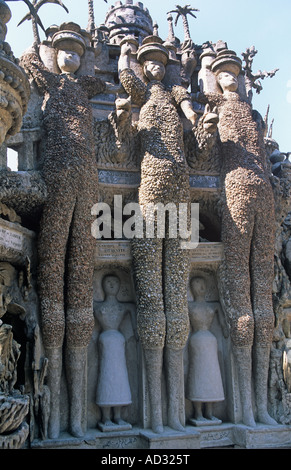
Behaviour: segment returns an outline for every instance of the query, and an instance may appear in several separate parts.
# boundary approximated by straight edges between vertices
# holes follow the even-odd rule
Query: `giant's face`
[[[233,92],[237,90],[238,86],[238,81],[236,76],[233,72],[220,72],[218,75],[217,80],[223,91],[231,91]]]
[[[161,81],[164,77],[165,73],[165,69],[164,65],[160,62],[155,60],[149,60],[145,62],[144,67],[144,72],[146,76],[150,81],[155,80]]]
[[[60,69],[63,73],[74,73],[79,69],[80,65],[80,58],[79,54],[73,51],[69,51],[59,50],[58,53],[57,58],[57,62]]]

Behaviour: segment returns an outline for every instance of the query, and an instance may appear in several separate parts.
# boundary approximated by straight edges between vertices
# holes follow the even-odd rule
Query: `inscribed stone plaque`
[[[96,244],[95,258],[99,261],[127,261],[131,260],[130,241],[125,240],[123,241],[110,241],[112,240],[106,241],[100,241],[98,240]]]
[[[0,244],[8,248],[10,248],[21,252],[23,248],[23,235],[20,233],[0,226]]]
[[[199,243],[196,249],[191,250],[191,262],[204,262],[209,263],[222,261],[223,257],[223,244],[218,242],[217,243],[213,242],[205,243]]]
[[[35,251],[33,247],[33,242],[35,237],[35,233],[18,224],[7,221],[3,219],[0,219],[0,259],[3,260],[14,263],[21,263],[28,257],[33,264],[35,262],[34,255],[35,255]]]
[[[218,190],[220,187],[220,180],[219,176],[211,175],[198,175],[191,174],[189,178],[190,186],[191,188],[209,190],[213,190],[211,191]]]
[[[140,183],[140,174],[136,172],[125,171],[109,170],[102,170],[98,169],[98,179],[99,183],[103,184],[112,185],[138,186]]]

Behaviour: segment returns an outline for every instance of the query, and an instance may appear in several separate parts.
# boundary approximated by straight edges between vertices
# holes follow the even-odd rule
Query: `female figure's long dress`
[[[125,347],[125,339],[122,333],[119,332],[118,329],[127,311],[126,307],[116,300],[114,303],[106,303],[96,312],[96,316],[103,330],[99,337],[98,344],[100,361],[96,397],[96,402],[98,406],[109,407],[129,405],[132,402],[126,360]]]
[[[215,312],[214,308],[203,301],[199,306],[190,307],[190,313],[191,323],[195,330],[190,337],[189,346],[189,369],[186,396],[190,401],[209,402],[224,401],[224,393],[218,356],[218,347],[216,338],[208,329],[211,325]]]
[[[125,338],[118,330],[107,330],[102,332],[99,338],[99,353],[101,357],[96,396],[96,402],[98,406],[104,406],[109,407],[130,405],[131,401],[131,397],[125,353]]]

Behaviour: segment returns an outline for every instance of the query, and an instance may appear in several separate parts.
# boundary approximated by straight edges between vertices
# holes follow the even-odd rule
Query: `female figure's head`
[[[106,297],[108,295],[112,296],[116,296],[118,293],[120,286],[120,281],[118,277],[115,275],[111,274],[105,276],[102,281],[102,286]]]
[[[195,299],[200,298],[204,298],[206,293],[206,282],[204,278],[200,276],[192,278],[192,279],[190,283],[191,292],[192,292],[194,300]]]

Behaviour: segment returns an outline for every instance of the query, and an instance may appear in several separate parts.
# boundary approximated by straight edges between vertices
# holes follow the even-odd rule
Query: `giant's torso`
[[[218,105],[219,115],[219,122],[218,127],[221,146],[222,166],[221,171],[224,181],[225,189],[229,187],[232,192],[235,186],[239,186],[241,191],[261,193],[264,187],[267,192],[271,190],[264,146],[263,134],[252,116],[252,108],[248,103],[240,99],[236,93],[231,93],[226,97],[211,95],[210,100],[214,104]]]
[[[157,202],[162,200],[165,204],[169,202],[184,202],[188,199],[189,185],[189,180],[188,169],[184,152],[183,137],[183,127],[172,94],[159,82],[151,82],[147,88],[145,104],[141,107],[138,126],[141,143],[142,160],[141,163],[141,175],[140,196],[144,202],[150,201]]]
[[[43,111],[43,118],[44,126],[47,136],[47,156],[45,164],[51,164],[63,166],[70,164],[71,166],[78,165],[83,165],[87,163],[93,163],[94,159],[93,151],[94,147],[92,120],[93,120],[91,106],[86,92],[77,80],[72,79],[64,75],[59,75],[57,82],[58,86],[50,87],[44,98]]]

